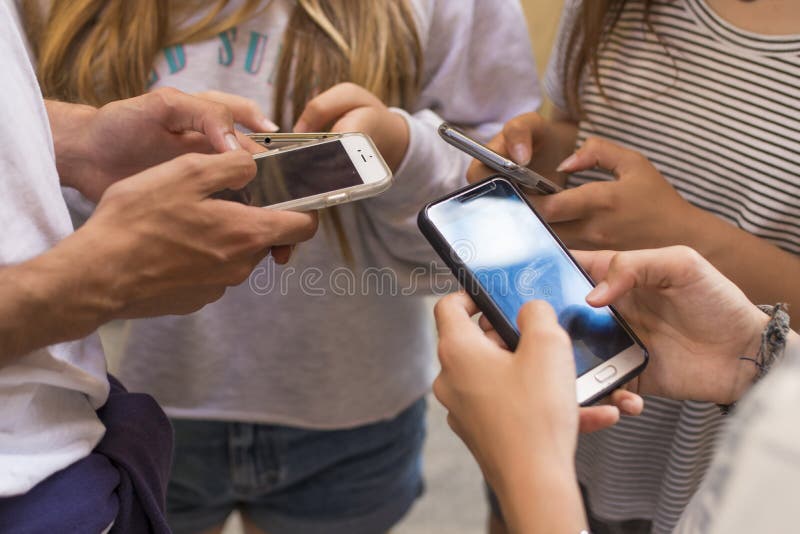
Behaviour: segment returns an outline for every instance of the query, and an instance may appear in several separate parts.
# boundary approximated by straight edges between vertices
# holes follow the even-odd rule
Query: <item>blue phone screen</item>
[[[516,328],[518,312],[525,302],[536,299],[547,301],[555,309],[560,323],[568,332],[573,342],[577,374],[581,375],[633,345],[634,341],[608,308],[594,309],[584,301],[592,286],[544,225],[514,189],[506,181],[491,181],[484,186],[490,190],[479,196],[462,196],[434,206],[429,210],[429,217],[460,259],[478,280],[482,288],[499,307],[507,321]]]

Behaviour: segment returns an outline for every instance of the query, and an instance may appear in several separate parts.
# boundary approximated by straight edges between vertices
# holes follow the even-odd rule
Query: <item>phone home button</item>
[[[609,365],[596,373],[594,377],[597,381],[601,383],[605,382],[614,377],[615,377],[618,371],[613,365]]]

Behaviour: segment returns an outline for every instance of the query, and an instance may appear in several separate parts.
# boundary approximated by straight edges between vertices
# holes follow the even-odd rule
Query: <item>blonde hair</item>
[[[40,8],[42,0],[22,0],[23,15],[28,36],[37,59],[39,80],[45,97],[97,105],[145,93],[157,54],[166,47],[209,39],[251,17],[260,10],[264,0],[247,0],[229,15],[221,15],[231,0],[216,0],[212,3],[196,0],[51,0],[47,14]],[[422,73],[422,50],[409,0],[297,0],[285,33],[277,75],[273,118],[286,129],[298,118],[308,101],[316,94],[338,83],[351,82],[364,87],[390,106],[410,107],[419,92]],[[351,256],[337,212],[330,209],[330,219],[343,247],[343,254],[348,261]],[[190,24],[185,22],[199,13],[203,16]]]

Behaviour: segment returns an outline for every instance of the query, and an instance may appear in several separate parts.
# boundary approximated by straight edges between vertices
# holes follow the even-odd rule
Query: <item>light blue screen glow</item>
[[[596,309],[586,304],[585,299],[592,287],[586,278],[576,269],[567,255],[528,206],[507,183],[492,182],[496,186],[489,193],[463,202],[455,200],[436,205],[430,209],[429,216],[459,257],[502,311],[507,320],[516,327],[518,311],[525,302],[535,299],[545,300],[553,306],[561,324],[572,337],[578,375],[582,374],[631,346],[633,341],[608,308]]]

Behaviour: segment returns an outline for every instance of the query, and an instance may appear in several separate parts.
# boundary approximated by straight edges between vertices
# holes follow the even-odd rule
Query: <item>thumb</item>
[[[590,305],[597,307],[609,305],[635,288],[665,290],[673,287],[686,285],[703,276],[709,264],[701,255],[689,247],[681,246],[666,247],[667,248],[615,253],[609,264],[606,276],[585,298]]]
[[[627,170],[641,163],[644,158],[640,153],[623,147],[605,139],[593,137],[587,140],[576,152],[561,163],[557,169],[560,172],[572,173],[594,168],[600,168],[613,172],[618,179]]]
[[[525,364],[535,364],[550,379],[561,381],[566,380],[574,386],[574,382],[576,374],[571,341],[567,333],[560,325],[554,309],[546,301],[530,301],[521,308],[518,317],[518,327],[520,331],[520,340],[514,355]]]

